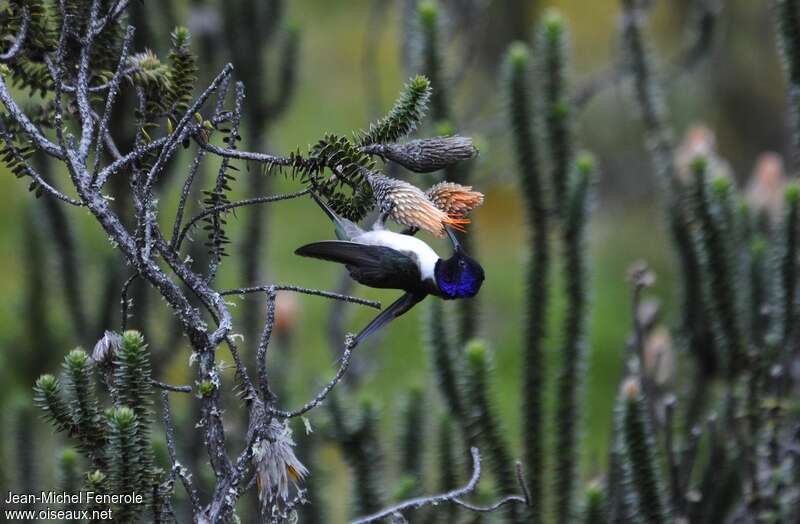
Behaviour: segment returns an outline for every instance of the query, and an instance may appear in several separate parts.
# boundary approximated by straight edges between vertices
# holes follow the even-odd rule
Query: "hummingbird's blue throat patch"
[[[450,281],[442,279],[437,283],[445,295],[454,298],[462,298],[475,296],[480,288],[483,281],[483,275],[467,270],[459,273],[456,280]]]

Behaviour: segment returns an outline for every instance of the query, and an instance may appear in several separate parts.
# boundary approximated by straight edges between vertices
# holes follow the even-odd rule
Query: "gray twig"
[[[26,37],[30,22],[30,13],[27,5],[22,5],[22,19],[19,31],[12,44],[5,53],[0,54],[0,63],[9,62],[15,58],[22,48]]]
[[[529,504],[529,496],[520,472],[520,465],[517,463],[518,479],[524,496],[510,495],[504,497],[492,505],[484,507],[464,502],[461,498],[475,491],[480,480],[481,472],[481,459],[479,451],[475,446],[470,449],[473,462],[473,470],[471,478],[465,486],[440,495],[417,497],[387,508],[374,514],[356,519],[350,524],[364,524],[381,520],[406,511],[430,505],[438,505],[444,503],[453,503],[471,511],[484,513],[493,512],[508,504]]]
[[[96,181],[101,154],[104,141],[103,139],[106,135],[108,124],[111,117],[111,111],[115,100],[119,90],[119,86],[124,75],[124,65],[127,61],[128,56],[134,33],[134,27],[128,26],[124,39],[117,69],[109,84],[108,94],[106,98],[104,110],[98,128],[98,138],[96,141],[96,146],[93,173],[93,182]]]
[[[237,208],[246,206],[292,199],[308,194],[309,190],[305,189],[293,193],[265,196],[252,198],[224,204],[206,209],[191,218],[176,237],[173,243],[175,249],[179,250],[182,243],[192,226],[202,219],[210,215]],[[177,221],[175,225],[180,225]]]
[[[192,482],[191,477],[184,467],[178,462],[174,438],[174,426],[171,415],[168,395],[168,391],[162,391],[161,396],[163,411],[163,421],[165,429],[166,442],[171,464],[171,471],[170,475],[173,480],[178,475],[189,497],[191,503],[193,514],[196,515],[201,511],[201,505],[198,494]]]
[[[174,392],[189,393],[193,392],[191,386],[186,385],[184,386],[180,386],[168,384],[151,378],[150,381],[152,385],[163,390],[165,394],[168,391]]]
[[[340,365],[335,375],[312,400],[308,402],[302,407],[293,411],[285,411],[273,408],[269,408],[270,414],[284,418],[292,418],[301,416],[322,403],[334,387],[339,383],[349,366],[353,350],[356,345],[354,337],[350,334],[347,334],[345,342],[345,348],[340,360]]]
[[[358,297],[332,292],[291,285],[272,284],[272,285],[238,288],[221,291],[220,294],[224,296],[229,295],[241,295],[262,292],[267,292],[271,289],[275,291],[288,291],[317,296],[363,305],[377,309],[381,308],[380,302],[370,300]]]

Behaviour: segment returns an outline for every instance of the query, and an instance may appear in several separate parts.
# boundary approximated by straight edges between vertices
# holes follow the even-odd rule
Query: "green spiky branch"
[[[651,434],[651,424],[647,418],[646,411],[639,387],[634,380],[630,380],[623,386],[622,399],[623,438],[627,462],[629,460],[632,483],[636,496],[637,515],[644,522],[651,524],[664,523],[668,522],[665,504],[662,498],[663,489],[660,477],[654,445]]]
[[[531,522],[542,521],[543,479],[543,386],[544,342],[547,305],[550,258],[548,244],[548,213],[544,199],[542,179],[538,164],[538,154],[534,132],[536,126],[530,82],[531,59],[527,45],[516,42],[509,50],[506,57],[508,70],[507,87],[510,104],[510,117],[513,133],[517,165],[531,229],[531,241],[532,251],[527,274],[527,311],[525,321],[526,332],[524,340],[522,401],[523,441],[527,479],[532,499]]]
[[[798,278],[798,271],[797,248],[800,243],[800,204],[800,189],[797,184],[792,184],[785,189],[785,202],[786,208],[781,226],[781,235],[782,239],[778,261],[779,284],[777,289],[780,296],[779,308],[775,323],[780,347],[786,347],[791,343],[790,336],[797,330],[796,323],[797,315],[796,311]]]
[[[474,442],[480,442],[491,458],[491,463],[500,492],[510,493],[516,489],[516,481],[508,448],[503,436],[504,432],[498,420],[491,397],[490,386],[492,373],[490,359],[485,342],[478,340],[472,340],[465,349],[466,362],[465,387],[469,408],[467,414],[467,431]],[[517,506],[510,506],[508,516],[509,522],[518,522],[521,517]]]
[[[364,146],[375,144],[393,143],[413,132],[417,127],[424,116],[432,93],[431,82],[428,78],[421,76],[416,76],[405,85],[394,105],[385,117],[369,126],[369,130],[364,132],[359,141],[359,145]]]
[[[585,500],[583,510],[582,522],[586,524],[608,524],[609,521],[606,504],[605,494],[601,486],[595,484],[588,487],[585,494]]]
[[[699,223],[700,241],[706,274],[706,278],[709,284],[708,294],[713,319],[717,328],[718,340],[727,360],[729,377],[733,377],[743,367],[745,355],[743,344],[742,324],[739,317],[740,311],[734,283],[737,275],[731,255],[731,234],[729,229],[732,224],[726,219],[725,205],[729,198],[730,180],[721,177],[711,181],[707,178],[707,159],[699,158],[692,163],[692,170],[695,177],[693,193],[695,215]]]
[[[65,358],[63,376],[61,380],[52,375],[42,375],[35,383],[35,402],[44,412],[46,418],[58,432],[63,432],[76,441],[79,451],[88,459],[92,469],[88,477],[102,483],[104,487],[120,494],[140,493],[148,501],[154,487],[164,480],[154,465],[150,431],[152,396],[149,354],[141,333],[129,330],[91,357],[81,349],[72,350]],[[94,385],[99,366],[111,366],[112,371],[108,387],[114,406],[103,415]],[[127,523],[143,511],[143,507],[128,503],[124,503],[115,508],[115,517]]]
[[[424,471],[424,447],[419,444],[425,441],[425,416],[423,391],[418,388],[413,388],[409,392],[404,404],[402,417],[403,423],[400,447],[401,451],[400,464],[401,472],[410,479],[414,487],[412,494],[420,493],[422,487],[421,483]]]
[[[588,294],[586,249],[584,245],[591,185],[595,170],[594,159],[587,153],[576,158],[574,173],[567,188],[566,207],[563,211],[563,228],[562,239],[565,263],[565,277],[567,284],[568,305],[563,332],[566,338],[561,353],[562,362],[558,378],[558,389],[556,415],[556,425],[558,432],[556,455],[557,464],[556,483],[557,512],[560,520],[567,521],[575,517],[574,498],[576,488],[580,414],[579,409],[586,354],[587,298]]]
[[[566,198],[566,193],[573,154],[572,147],[572,107],[567,95],[565,66],[566,60],[568,33],[564,20],[556,10],[550,10],[544,14],[538,32],[538,47],[543,54],[541,70],[544,80],[543,92],[546,135],[552,197],[552,209],[559,215]]]
[[[359,416],[354,420],[350,420],[343,411],[342,401],[337,394],[331,398],[330,409],[333,421],[333,428],[334,438],[338,441],[345,451],[345,455],[356,479],[355,486],[356,490],[353,511],[355,515],[372,513],[379,510],[384,504],[384,494],[382,460],[382,454],[377,433],[377,414],[374,406],[370,403],[361,403]]]

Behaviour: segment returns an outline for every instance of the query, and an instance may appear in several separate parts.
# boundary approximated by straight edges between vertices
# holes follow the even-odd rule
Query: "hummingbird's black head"
[[[483,268],[476,260],[469,256],[458,246],[453,256],[445,260],[439,260],[436,264],[434,272],[437,285],[445,298],[466,298],[475,296],[481,287],[485,277]]]

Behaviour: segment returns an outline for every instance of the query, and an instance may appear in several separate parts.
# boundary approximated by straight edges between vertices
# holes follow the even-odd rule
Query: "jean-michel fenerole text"
[[[42,491],[38,493],[16,493],[9,491],[4,500],[4,504],[94,504],[101,505],[124,504],[135,504],[143,502],[143,496],[137,493],[119,494],[108,494],[89,491],[83,491],[75,493],[52,491]]]

